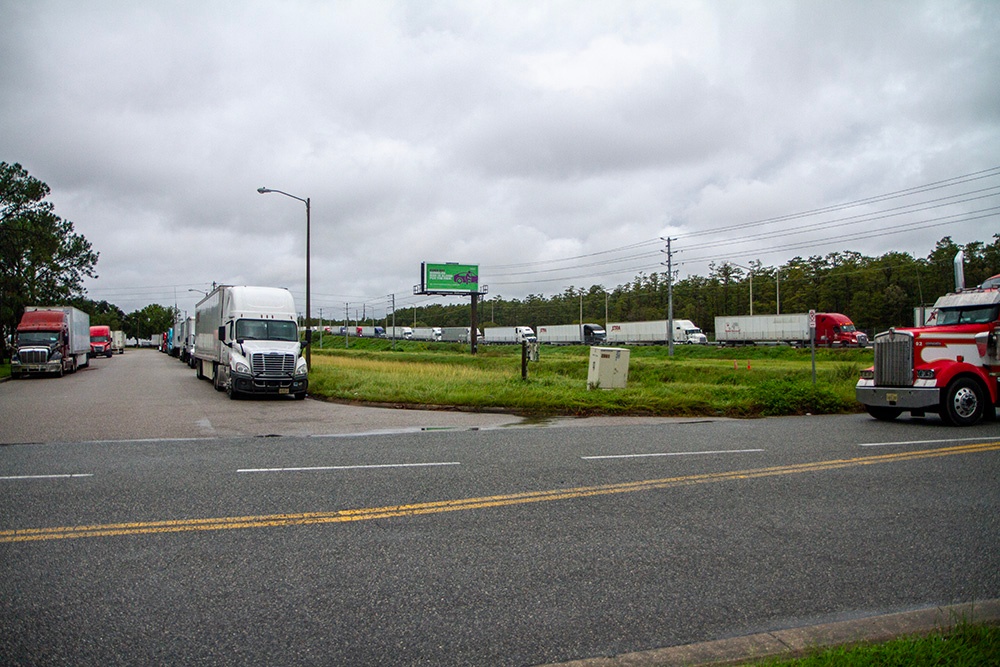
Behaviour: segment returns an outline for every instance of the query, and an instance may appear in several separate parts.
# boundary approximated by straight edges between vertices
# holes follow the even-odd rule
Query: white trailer
[[[485,344],[520,344],[523,342],[536,342],[537,339],[534,332],[530,327],[524,326],[516,326],[512,327],[489,327],[484,329],[481,339]]]
[[[606,339],[606,332],[603,326],[591,323],[583,324],[551,325],[545,325],[537,327],[537,342],[556,345],[582,344],[602,346]]]
[[[452,342],[467,343],[471,342],[471,327],[442,327],[440,340],[447,342]],[[482,334],[477,328],[477,339],[482,339]]]
[[[290,394],[299,399],[305,398],[308,385],[308,370],[298,334],[294,301],[289,291],[281,288],[223,285],[216,288],[196,305],[195,330],[195,365],[199,379],[211,378],[216,389],[227,391],[234,400],[243,394]]]
[[[626,344],[667,344],[671,338],[667,335],[671,325],[668,320],[612,323],[608,326],[607,343]],[[707,344],[707,337],[691,320],[677,319],[673,321],[673,343],[678,344]]]
[[[127,340],[125,332],[120,330],[112,330],[111,345],[113,353],[123,354],[127,343]]]
[[[807,344],[811,339],[808,314],[789,314],[785,315],[725,316],[715,317],[715,341],[728,344],[763,343]]]
[[[440,341],[442,338],[442,331],[440,327],[416,327],[412,329],[412,334],[411,339],[421,341]]]

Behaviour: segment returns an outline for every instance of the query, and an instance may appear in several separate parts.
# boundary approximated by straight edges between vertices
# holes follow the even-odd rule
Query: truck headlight
[[[306,378],[308,374],[308,369],[307,365],[303,362],[297,366],[293,376],[296,378]]]
[[[916,373],[918,379],[935,379],[936,373],[934,369],[918,369]]]
[[[250,374],[250,369],[246,363],[241,362],[237,362],[234,366],[235,372],[243,374]]]

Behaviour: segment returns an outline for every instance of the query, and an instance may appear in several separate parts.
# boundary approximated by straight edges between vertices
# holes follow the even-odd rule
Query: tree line
[[[959,245],[946,235],[925,258],[895,251],[873,258],[854,251],[839,251],[824,256],[796,257],[779,266],[765,266],[759,261],[750,263],[750,271],[728,263],[711,264],[708,276],[692,276],[673,281],[673,318],[691,320],[712,335],[715,316],[749,315],[751,311],[756,315],[783,313],[836,312],[848,315],[858,328],[873,334],[894,327],[914,325],[914,307],[931,305],[940,296],[954,290],[953,260],[959,251],[963,251],[966,286],[975,286],[1000,272],[1000,234],[994,234],[991,244],[980,241]],[[667,272],[637,275],[631,282],[608,289],[599,284],[586,288],[571,286],[551,297],[533,293],[522,299],[506,299],[498,295],[481,302],[477,318],[483,327],[580,323],[585,322],[667,320],[670,289]],[[469,305],[436,304],[396,310],[396,325],[439,326],[469,326]]]

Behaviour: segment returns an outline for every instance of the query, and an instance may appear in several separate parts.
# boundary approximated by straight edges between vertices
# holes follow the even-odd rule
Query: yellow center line
[[[369,508],[349,509],[330,512],[316,512],[173,520],[0,530],[0,543],[7,543],[76,538],[155,534],[160,533],[206,531],[340,523],[397,517],[415,516],[455,511],[513,506],[523,504],[583,498],[727,481],[751,479],[831,470],[869,465],[987,452],[1000,450],[1000,441],[942,448],[804,463],[745,470],[700,474],[613,484],[568,488]]]

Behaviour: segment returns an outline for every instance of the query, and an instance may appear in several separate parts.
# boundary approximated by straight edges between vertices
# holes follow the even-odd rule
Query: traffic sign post
[[[816,358],[815,354],[816,324],[816,313],[815,309],[809,309],[809,316],[810,339],[811,347],[812,375],[812,382],[815,388],[816,382]]]

